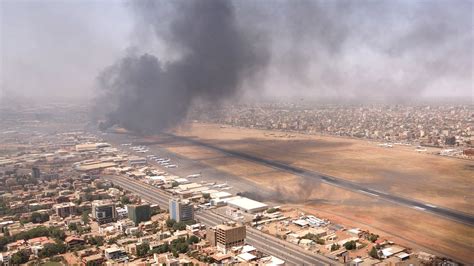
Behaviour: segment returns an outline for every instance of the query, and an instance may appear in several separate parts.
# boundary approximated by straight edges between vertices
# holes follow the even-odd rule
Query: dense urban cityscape
[[[474,0],[133,0],[0,0],[0,266],[203,266],[207,265],[324,266],[474,266]]]
[[[78,125],[89,127],[82,107],[62,105],[23,108],[21,113],[4,107],[1,119],[3,126],[0,141],[1,216],[0,261],[4,266],[44,261],[65,263],[69,265],[92,265],[126,263],[133,265],[195,265],[211,263],[235,264],[282,265],[288,264],[325,265],[349,264],[354,265],[396,265],[401,262],[415,264],[456,263],[426,251],[397,244],[388,235],[382,236],[363,228],[351,228],[288,206],[277,206],[242,196],[232,188],[232,183],[207,180],[199,168],[192,174],[181,176],[176,173],[182,163],[153,151],[146,145],[133,144],[139,139],[126,137],[127,142],[120,143],[114,138],[107,140],[110,135],[124,135],[80,129]],[[240,118],[232,114],[235,123],[241,126],[264,126],[251,121],[267,121],[247,114]],[[306,121],[301,115],[288,112],[287,116],[267,115],[282,123],[291,124],[291,117],[299,117],[300,121]],[[470,132],[470,126],[457,124],[448,128],[449,132]],[[452,114],[463,113],[465,118],[470,117],[467,107],[452,108]],[[55,113],[59,107],[65,112]],[[264,243],[271,240],[270,246]]]
[[[422,147],[447,147],[443,154],[458,156],[473,156],[473,151],[469,149],[473,146],[474,130],[474,110],[472,105],[452,105],[446,104],[430,105],[322,105],[318,107],[308,104],[278,103],[268,104],[256,104],[230,105],[207,113],[205,109],[200,112],[192,112],[190,119],[242,127],[305,133],[310,134],[319,134],[375,140],[389,144],[410,144]]]

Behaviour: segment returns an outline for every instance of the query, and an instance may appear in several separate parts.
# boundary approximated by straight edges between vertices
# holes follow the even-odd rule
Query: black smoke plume
[[[185,117],[194,102],[203,102],[210,108],[241,93],[244,87],[246,95],[266,97],[304,98],[367,102],[373,100],[401,103],[439,95],[472,95],[473,74],[473,2],[460,0],[404,1],[293,0],[255,1],[211,0],[191,0],[149,1],[130,2],[137,25],[129,54],[104,71],[99,78],[102,93],[97,106],[109,117],[106,126],[117,124],[138,132],[154,132],[174,126]],[[252,86],[248,84],[256,83],[262,86]]]
[[[132,2],[133,8],[139,18],[142,26],[151,28],[161,42],[173,48],[177,58],[168,61],[162,60],[151,54],[138,55],[133,52],[104,71],[99,78],[100,87],[104,90],[98,100],[98,107],[106,110],[108,118],[107,127],[116,124],[135,131],[144,133],[156,132],[175,125],[185,116],[194,100],[202,100],[210,104],[218,104],[221,100],[237,94],[244,80],[263,69],[269,56],[256,39],[240,29],[237,24],[233,6],[230,1],[204,0],[163,2],[154,1],[142,1]],[[169,13],[164,15],[166,7]]]

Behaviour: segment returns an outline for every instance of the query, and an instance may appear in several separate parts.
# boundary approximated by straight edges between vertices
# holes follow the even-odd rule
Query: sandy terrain
[[[292,137],[284,133],[258,130],[224,127],[206,124],[195,124],[177,132],[184,136],[197,137],[201,141],[211,141],[214,145],[284,162],[353,181],[367,184],[373,187],[393,193],[474,214],[474,202],[472,192],[474,185],[474,162],[415,152],[413,147],[396,147],[389,149],[378,147],[376,143],[359,140],[322,136],[312,136],[296,134]],[[440,254],[448,255],[464,262],[474,262],[474,257],[471,253],[474,245],[474,228],[415,210],[382,201],[357,193],[347,191],[315,181],[304,181],[300,177],[240,159],[227,156],[221,153],[180,141],[170,141],[164,140],[159,144],[173,152],[251,181],[274,191],[271,197],[260,198],[258,194],[250,195],[255,199],[273,201],[277,204],[285,203],[306,211],[348,226],[354,226],[368,229],[413,248],[419,248]]]
[[[396,146],[392,149],[382,148],[375,143],[366,141],[324,136],[313,136],[294,134],[293,138],[278,137],[274,135],[286,134],[278,132],[271,136],[269,131],[223,127],[206,124],[194,124],[178,133],[187,136],[194,136],[202,140],[212,141],[214,145],[255,155],[261,157],[282,161],[300,167],[370,185],[370,187],[419,200],[469,213],[474,214],[474,195],[472,191],[474,187],[474,161],[462,160],[415,152],[413,147],[400,147]],[[200,149],[193,154],[203,160],[207,156],[218,158],[223,154],[207,153]],[[183,152],[187,154],[191,147],[182,147],[177,152]]]

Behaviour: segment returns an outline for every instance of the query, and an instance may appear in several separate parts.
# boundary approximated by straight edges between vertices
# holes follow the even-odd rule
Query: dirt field
[[[207,124],[194,124],[178,131],[179,135],[197,137],[201,141],[208,141],[217,146],[285,162],[290,164],[361,183],[404,196],[474,214],[474,199],[471,192],[474,185],[474,162],[414,152],[414,147],[396,147],[389,149],[379,147],[376,143],[359,140],[322,136],[313,136],[275,132],[259,130],[225,127]],[[254,198],[294,206],[345,225],[366,228],[408,246],[450,256],[464,262],[474,262],[474,257],[471,253],[474,245],[474,228],[415,210],[389,203],[314,181],[305,181],[299,177],[264,166],[228,156],[218,152],[184,142],[170,142],[164,141],[161,145],[183,156],[247,179],[259,185],[274,190],[273,196],[262,199],[257,193]]]
[[[391,149],[379,147],[376,143],[359,140],[322,136],[312,136],[296,134],[292,138],[276,136],[286,133],[247,129],[223,127],[217,125],[201,124],[195,124],[178,132],[183,135],[197,137],[201,140],[211,141],[214,145],[255,155],[261,157],[282,161],[293,165],[369,185],[374,188],[427,202],[433,204],[474,214],[474,195],[472,191],[474,184],[474,161],[462,160],[415,152],[414,147],[396,146]],[[200,150],[195,152],[195,156],[209,156],[218,158],[223,156],[218,154],[207,154]],[[191,147],[181,147],[183,151]],[[257,182],[262,180],[253,180]]]

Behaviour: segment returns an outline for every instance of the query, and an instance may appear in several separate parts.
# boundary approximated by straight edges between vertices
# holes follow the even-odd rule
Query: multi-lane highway
[[[184,141],[216,151],[245,160],[260,164],[306,178],[318,179],[328,184],[332,185],[355,192],[360,193],[394,203],[412,208],[421,211],[430,213],[455,221],[472,226],[474,225],[474,216],[469,214],[423,202],[407,198],[370,188],[364,185],[358,184],[344,179],[326,175],[313,171],[293,166],[277,161],[259,157],[252,155],[219,147],[206,142],[201,141],[194,139],[167,133],[163,133],[168,136],[181,141]]]
[[[339,265],[339,263],[323,256],[309,252],[297,246],[269,235],[263,233],[251,227],[247,227],[247,236],[246,241],[260,250],[268,254],[284,259],[288,264],[301,265]],[[163,191],[152,186],[132,179],[119,176],[105,176],[104,178],[125,189],[140,196],[145,200],[160,205],[160,207],[167,208],[170,195]],[[228,220],[228,219],[212,211],[203,211],[203,210],[196,213],[196,219],[209,226],[213,226]]]

